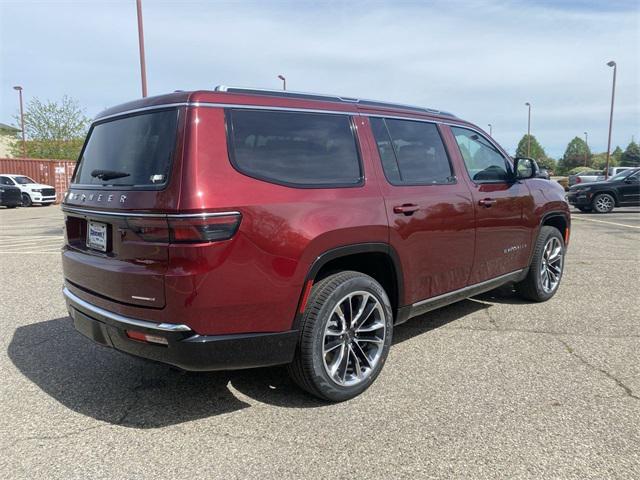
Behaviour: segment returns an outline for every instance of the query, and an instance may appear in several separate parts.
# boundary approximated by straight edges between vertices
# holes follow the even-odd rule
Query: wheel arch
[[[391,245],[381,242],[371,242],[346,245],[327,250],[318,256],[309,269],[300,296],[292,329],[298,328],[311,287],[319,280],[337,271],[348,270],[353,270],[369,275],[381,284],[389,296],[395,316],[402,305],[404,297],[404,284],[402,268],[398,254]]]
[[[591,202],[591,205],[593,205],[595,199],[598,195],[603,194],[607,194],[613,197],[615,204],[616,207],[620,207],[619,200],[616,190],[601,190],[603,191],[598,191],[593,194],[593,198]]]

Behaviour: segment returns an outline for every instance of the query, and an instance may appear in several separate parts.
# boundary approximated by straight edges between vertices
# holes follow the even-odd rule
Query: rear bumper
[[[226,370],[259,367],[291,363],[299,334],[294,330],[285,332],[221,335],[198,335],[186,325],[169,323],[155,323],[122,316],[95,306],[79,298],[65,287],[63,291],[69,313],[73,320],[74,326],[79,332],[98,343],[132,355],[176,366],[185,370],[199,371]],[[160,345],[133,340],[126,335],[127,329],[166,338],[168,345]]]

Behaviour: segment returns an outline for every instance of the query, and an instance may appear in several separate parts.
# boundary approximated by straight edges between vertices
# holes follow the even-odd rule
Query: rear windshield
[[[97,124],[90,131],[73,182],[80,185],[143,187],[160,187],[166,184],[171,166],[176,140],[178,109],[169,109],[125,117]]]

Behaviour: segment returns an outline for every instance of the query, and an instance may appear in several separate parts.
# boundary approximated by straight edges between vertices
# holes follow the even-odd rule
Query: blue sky
[[[279,88],[278,73],[286,75],[290,89],[409,103],[448,110],[483,127],[492,122],[496,139],[511,152],[526,129],[526,101],[532,102],[532,132],[553,157],[561,156],[570,139],[588,130],[590,144],[595,152],[606,149],[612,70],[604,64],[613,59],[619,64],[613,142],[626,147],[633,135],[640,138],[640,8],[637,1],[589,1],[585,0],[402,2],[227,2],[143,0],[149,93],[153,95],[180,89],[207,89],[219,84]],[[55,100],[67,94],[77,98],[91,117],[105,108],[140,96],[135,1],[23,1],[0,0],[0,123],[12,123],[17,110],[17,95],[11,86],[22,84],[27,102],[32,97]]]

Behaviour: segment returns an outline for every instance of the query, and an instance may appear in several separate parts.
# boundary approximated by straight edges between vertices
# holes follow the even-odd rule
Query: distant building
[[[15,143],[17,138],[16,135],[20,130],[20,129],[1,123],[0,124],[0,158],[11,157],[11,146]]]

